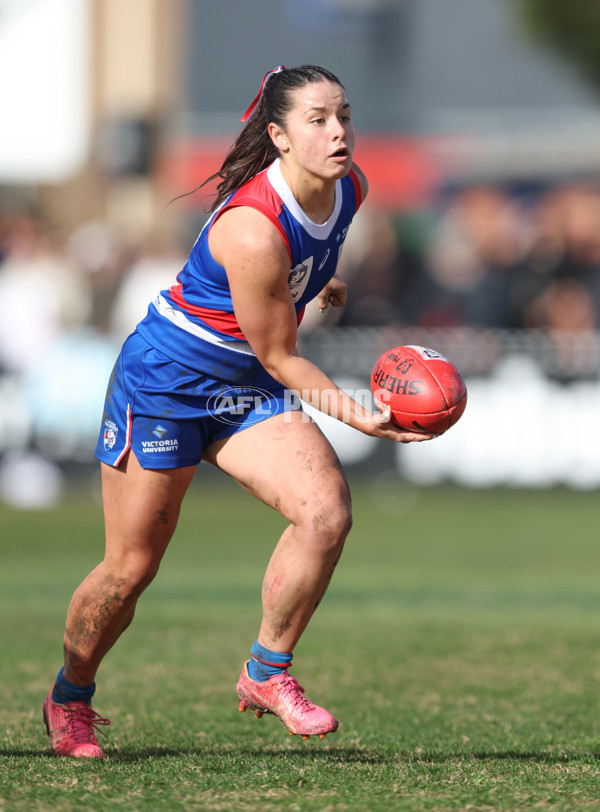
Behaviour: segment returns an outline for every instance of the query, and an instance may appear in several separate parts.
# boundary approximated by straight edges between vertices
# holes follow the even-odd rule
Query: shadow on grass
[[[549,752],[510,751],[438,752],[432,751],[423,753],[407,751],[394,754],[391,759],[413,763],[437,763],[441,764],[453,761],[502,761],[531,762],[543,764],[562,764],[589,760],[594,761],[600,761],[600,752],[565,751]]]
[[[311,760],[334,761],[343,761],[347,763],[382,764],[389,760],[386,756],[378,753],[368,752],[355,748],[307,749],[292,749],[288,747],[275,748],[271,746],[267,748],[246,748],[242,747],[224,748],[206,746],[193,748],[146,748],[138,750],[115,752],[108,752],[109,758],[114,761],[125,762],[132,762],[152,758],[158,758],[202,756],[228,758],[250,757],[268,759],[276,759],[301,758]]]
[[[237,758],[241,756],[269,759],[274,758],[302,758],[307,760],[328,762],[335,761],[358,764],[417,763],[438,763],[478,761],[504,761],[531,762],[550,765],[584,761],[600,761],[600,752],[520,752],[516,751],[432,752],[399,751],[388,753],[341,747],[326,749],[292,749],[288,747],[274,748],[222,748],[206,746],[190,748],[149,747],[137,750],[107,751],[107,761],[91,759],[92,763],[133,763],[153,759],[192,757],[206,757]],[[0,748],[0,758],[26,758],[39,757],[56,759],[49,751],[19,748]]]
[[[208,746],[204,747],[185,748],[151,747],[135,750],[112,751],[105,748],[108,761],[124,763],[142,761],[153,758],[169,758],[206,756],[227,758],[244,756],[270,758],[287,758],[291,756],[300,758],[343,761],[349,763],[380,764],[387,762],[389,757],[379,754],[362,751],[355,748],[335,748],[327,750],[317,750],[281,748],[221,748]],[[0,758],[17,758],[46,757],[52,759],[61,758],[46,750],[38,750],[19,748],[0,748]],[[80,762],[107,763],[100,759],[79,759]]]

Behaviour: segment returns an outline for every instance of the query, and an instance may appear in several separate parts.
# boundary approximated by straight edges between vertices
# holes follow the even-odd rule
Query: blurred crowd
[[[304,338],[317,326],[381,328],[391,342],[406,327],[415,335],[439,328],[474,328],[478,338],[475,363],[462,361],[468,374],[488,373],[500,357],[497,329],[542,330],[556,345],[558,380],[570,381],[587,372],[597,377],[600,318],[600,185],[563,183],[544,190],[526,191],[481,184],[450,191],[426,212],[382,213],[367,204],[359,211],[344,248],[340,270],[350,287],[347,307],[320,314],[314,302],[301,325]],[[0,216],[0,296],[3,306],[0,321],[0,499],[21,507],[42,507],[59,499],[66,469],[92,463],[106,385],[121,343],[145,313],[156,292],[174,283],[205,216],[181,229],[188,235],[168,243],[163,235],[135,241],[104,222],[85,222],[66,234],[55,231],[40,216],[14,211]],[[579,361],[563,338],[567,332],[579,346]],[[471,329],[450,332],[470,342]],[[527,367],[525,378],[531,383],[535,377]]]
[[[349,303],[338,322],[343,325],[417,325],[425,328],[470,327],[582,331],[600,328],[600,185],[572,183],[539,190],[516,191],[496,185],[474,185],[450,192],[429,212],[394,218],[367,209],[355,230],[351,231],[343,255],[344,275],[349,284]]]
[[[119,344],[146,311],[148,303],[158,290],[172,283],[184,260],[177,248],[151,239],[135,245],[114,229],[100,222],[85,223],[66,236],[56,234],[39,218],[19,212],[0,219],[0,296],[3,302],[3,316],[0,322],[0,368],[10,372],[24,372],[43,357],[54,342],[70,334],[95,335],[111,343]]]
[[[309,313],[303,329],[327,322],[345,326],[413,325],[426,328],[473,326],[485,328],[532,328],[589,332],[600,328],[600,185],[576,183],[520,193],[497,185],[472,185],[444,195],[429,211],[398,215],[379,212],[365,205],[351,230],[342,257],[341,270],[349,285],[349,302],[345,309],[328,313],[325,321]],[[152,238],[136,245],[105,223],[84,222],[70,234],[56,236],[40,218],[20,212],[0,217],[0,294],[4,311],[0,324],[0,371],[21,374],[40,362],[54,343],[69,336],[91,337],[115,349],[143,315],[157,291],[172,284],[192,245],[169,244]]]
[[[172,283],[184,260],[178,249],[154,238],[136,244],[102,222],[87,222],[63,236],[38,217],[15,212],[0,218],[0,295],[3,305],[0,321],[0,500],[21,508],[42,508],[55,503],[63,491],[65,468],[93,463],[107,382],[121,343],[145,312],[156,291]]]

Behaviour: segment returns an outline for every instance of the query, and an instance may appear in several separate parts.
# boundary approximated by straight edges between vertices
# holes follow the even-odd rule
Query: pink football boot
[[[239,711],[244,712],[249,708],[255,710],[255,715],[258,719],[265,713],[270,713],[279,717],[291,735],[299,734],[304,739],[308,739],[312,734],[324,738],[327,733],[334,732],[338,727],[338,721],[327,710],[312,703],[304,696],[304,690],[286,670],[264,682],[258,682],[251,679],[248,672],[248,660],[244,665],[237,686],[237,692],[240,700]]]
[[[110,721],[101,717],[88,703],[78,701],[59,704],[52,702],[52,688],[43,704],[43,717],[50,740],[52,751],[57,755],[79,758],[104,758],[105,754],[99,745],[95,733],[95,728],[100,725],[109,725]]]

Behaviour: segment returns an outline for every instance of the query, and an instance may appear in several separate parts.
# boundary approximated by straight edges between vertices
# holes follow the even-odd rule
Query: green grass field
[[[395,478],[353,483],[356,523],[329,591],[296,651],[294,672],[311,698],[327,707],[342,721],[338,733],[322,740],[291,738],[276,718],[238,714],[234,683],[258,628],[261,577],[273,543],[283,526],[280,518],[220,476],[198,477],[187,499],[180,526],[158,576],[140,602],[136,620],[104,662],[99,674],[95,708],[113,720],[104,744],[110,758],[102,763],[51,758],[40,705],[61,663],[62,630],[68,601],[75,586],[102,555],[101,510],[82,486],[56,510],[25,514],[0,506],[0,604],[2,621],[0,668],[0,810],[463,810],[600,809],[600,546],[597,542],[600,506],[597,493],[416,489]]]

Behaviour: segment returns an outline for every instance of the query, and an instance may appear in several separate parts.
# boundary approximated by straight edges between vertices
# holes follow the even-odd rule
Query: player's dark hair
[[[272,122],[284,129],[287,116],[292,107],[292,92],[309,84],[326,80],[344,87],[338,78],[330,71],[322,67],[311,65],[303,65],[295,68],[284,69],[270,76],[264,87],[263,92],[250,118],[236,139],[219,170],[204,181],[194,192],[216,178],[222,179],[217,186],[217,195],[211,207],[212,212],[233,192],[272,163],[279,154],[268,132],[268,125]]]

